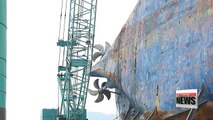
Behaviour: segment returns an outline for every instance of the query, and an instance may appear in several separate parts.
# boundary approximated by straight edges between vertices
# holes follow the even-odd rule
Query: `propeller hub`
[[[94,96],[98,95],[98,98],[94,101],[97,103],[101,102],[104,98],[104,94],[106,96],[108,100],[111,98],[111,92],[107,89],[106,82],[103,82],[100,88],[99,83],[99,79],[96,79],[94,82],[94,86],[97,90],[96,91],[88,89],[89,93]]]

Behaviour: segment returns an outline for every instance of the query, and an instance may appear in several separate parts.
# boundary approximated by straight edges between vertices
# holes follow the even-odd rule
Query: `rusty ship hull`
[[[203,96],[199,101],[199,104],[206,103],[207,107],[201,107],[197,109],[202,115],[202,109],[206,109],[213,110],[212,102],[213,100],[213,0],[139,0],[135,8],[110,49],[108,50],[97,64],[93,66],[92,72],[97,76],[102,76],[108,78],[108,82],[115,84],[116,91],[121,93],[116,98],[117,109],[121,120],[133,118],[142,119],[146,119],[146,113],[152,114],[157,105],[157,111],[161,111],[163,114],[161,118],[164,119],[174,116],[180,119],[186,117],[188,113],[183,114],[181,118],[181,113],[187,112],[190,109],[178,108],[176,106],[176,90],[187,89],[197,89],[199,92],[204,83],[206,90]],[[206,118],[213,119],[213,118],[209,113]],[[157,86],[159,86],[158,95],[156,98]]]

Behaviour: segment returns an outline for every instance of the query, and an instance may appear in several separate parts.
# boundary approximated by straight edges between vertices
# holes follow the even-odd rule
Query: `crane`
[[[61,5],[61,11],[59,29],[59,33],[57,45],[59,48],[59,52],[58,69],[57,78],[59,90],[58,105],[58,120],[86,120],[86,111],[85,107],[89,82],[90,78],[90,74],[92,63],[92,59],[94,42],[95,32],[96,14],[97,4],[97,0],[62,0]]]

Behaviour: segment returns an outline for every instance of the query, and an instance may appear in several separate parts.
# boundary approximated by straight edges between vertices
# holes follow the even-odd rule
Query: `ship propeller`
[[[104,55],[111,47],[109,43],[107,42],[105,42],[105,47],[104,49],[103,45],[97,44],[98,45],[94,45],[94,48],[98,50],[100,52],[95,52],[93,55],[93,61],[95,61],[98,57],[103,56],[104,56]]]
[[[94,101],[97,103],[101,102],[104,98],[104,94],[106,96],[108,100],[111,98],[111,91],[107,90],[106,82],[103,82],[100,88],[99,83],[99,79],[96,79],[94,82],[94,87],[98,90],[94,91],[96,90],[92,90],[88,89],[88,91],[91,95],[95,96],[98,95],[98,98]]]

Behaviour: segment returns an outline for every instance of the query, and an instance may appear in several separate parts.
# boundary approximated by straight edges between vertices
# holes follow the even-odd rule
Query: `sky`
[[[41,116],[41,110],[44,108],[57,108],[58,99],[58,94],[57,89],[58,87],[56,73],[57,75],[58,56],[59,52],[56,44],[58,37],[61,0],[7,0],[7,101],[6,105],[7,113],[7,120],[40,120]],[[138,0],[98,0],[97,16],[96,23],[95,44],[100,44],[104,45],[106,41],[112,44],[132,11]],[[114,96],[110,101],[106,100],[98,104],[94,102],[96,97],[88,95],[86,106],[87,111],[92,112],[98,112],[106,114],[116,114],[116,110]],[[90,85],[89,87],[93,90],[92,85],[95,78],[91,78]],[[96,120],[94,117],[90,120]]]

